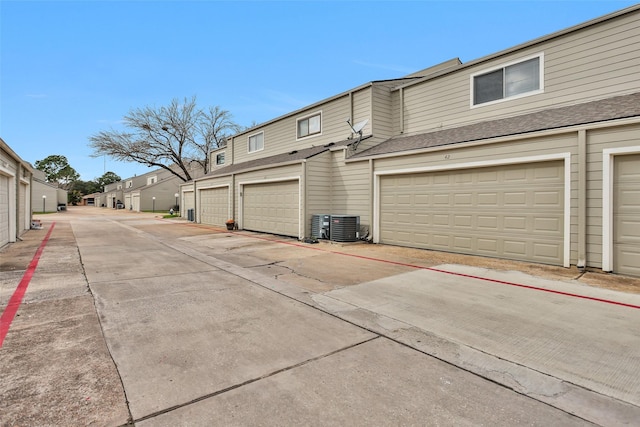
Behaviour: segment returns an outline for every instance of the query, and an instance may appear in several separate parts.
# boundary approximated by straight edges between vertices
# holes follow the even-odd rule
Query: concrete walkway
[[[640,295],[591,286],[565,276],[568,269],[546,269],[538,276],[496,268],[494,261],[484,260],[494,268],[482,268],[482,259],[408,250],[372,245],[306,245],[291,239],[245,232],[228,233],[224,229],[99,208],[80,208],[45,217],[45,227],[55,226],[21,306],[0,352],[0,425],[284,425],[631,425],[640,418],[640,382],[636,373],[640,365]],[[4,308],[28,262],[29,248],[35,247],[46,230],[27,232],[24,240],[1,252],[0,308]]]

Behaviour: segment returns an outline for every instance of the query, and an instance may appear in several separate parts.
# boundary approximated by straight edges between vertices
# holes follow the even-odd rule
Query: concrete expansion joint
[[[136,423],[149,420],[174,411],[223,394],[251,384],[277,375],[332,356],[339,353],[352,349],[380,338],[380,336],[374,336],[364,340],[335,350],[276,370],[254,378],[235,384],[214,392],[206,394],[190,400],[141,417],[126,424],[126,426],[133,425]]]

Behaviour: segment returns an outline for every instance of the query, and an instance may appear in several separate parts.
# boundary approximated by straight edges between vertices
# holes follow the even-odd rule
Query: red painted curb
[[[25,293],[38,264],[41,255],[50,237],[55,225],[54,221],[50,227],[48,232],[41,243],[23,276],[19,284],[10,299],[6,308],[0,317],[0,349],[19,308]]]
[[[244,235],[256,239],[289,245],[329,253],[363,259],[373,261],[419,269],[432,271],[440,273],[476,279],[478,280],[544,292],[609,304],[622,306],[635,309],[640,309],[640,306],[617,301],[604,299],[560,291],[528,285],[477,276],[443,270],[431,267],[427,267],[395,261],[381,259],[360,255],[346,253],[337,251],[333,251],[301,244],[301,243],[278,240],[252,235]],[[199,224],[192,223],[188,224],[204,228],[210,228],[210,226]],[[241,235],[240,233],[225,231],[223,232]]]

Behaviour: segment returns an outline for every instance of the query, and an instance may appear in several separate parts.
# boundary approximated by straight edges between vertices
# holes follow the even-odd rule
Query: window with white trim
[[[126,182],[126,188],[132,188],[133,184],[132,180],[130,180]]]
[[[528,95],[538,93],[543,90],[543,59],[541,54],[521,61],[509,64],[499,68],[474,74],[471,76],[472,82],[472,105],[478,105],[510,98]]]
[[[259,151],[264,149],[264,132],[260,132],[260,133],[255,134],[248,137],[248,151],[249,153]]]
[[[297,137],[298,139],[320,134],[322,129],[321,124],[321,112],[297,120]]]
[[[154,177],[148,177],[147,180],[147,185],[150,185],[155,183],[157,179],[157,176],[152,176]]]
[[[225,163],[225,152],[221,152],[217,154],[216,153],[215,163],[217,166],[222,165]]]

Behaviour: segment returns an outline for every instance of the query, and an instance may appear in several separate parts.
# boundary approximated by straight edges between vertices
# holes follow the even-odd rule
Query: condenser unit
[[[313,238],[320,239],[330,239],[330,229],[331,215],[327,214],[312,214],[311,234]]]
[[[359,236],[360,216],[344,215],[331,215],[330,234],[330,240],[338,242],[354,242],[358,240]]]

